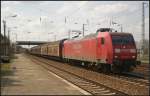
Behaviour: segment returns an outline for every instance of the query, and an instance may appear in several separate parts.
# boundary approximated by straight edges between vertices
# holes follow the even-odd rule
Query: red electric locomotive
[[[105,72],[110,72],[110,71],[119,73],[122,72],[127,72],[132,71],[133,68],[138,64],[136,60],[137,56],[137,52],[136,47],[133,36],[129,33],[111,32],[112,30],[109,28],[103,28],[99,30],[94,34],[88,35],[81,39],[76,39],[68,40],[64,41],[63,48],[63,58],[68,61],[69,60],[77,61],[82,62],[82,64],[91,68],[91,67],[96,68]]]

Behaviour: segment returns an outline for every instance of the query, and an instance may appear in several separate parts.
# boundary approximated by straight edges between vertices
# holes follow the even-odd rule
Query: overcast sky
[[[110,19],[119,24],[122,24],[124,32],[128,32],[133,34],[135,38],[136,42],[137,41],[141,40],[141,36],[142,32],[141,33],[142,15],[142,1],[1,1],[1,19],[2,21],[4,18],[7,22],[7,26],[10,27],[11,33],[11,39],[15,41],[15,34],[17,34],[17,40],[24,41],[24,40],[41,41],[54,41],[56,36],[56,40],[59,40],[68,37],[68,30],[78,30],[82,31],[82,27],[83,23],[88,25],[85,25],[85,35],[96,32],[97,28],[107,27],[111,27],[116,29],[116,30],[120,31],[120,27],[115,25],[114,26],[110,25]],[[145,38],[149,40],[149,4],[147,7],[145,4]],[[2,31],[3,33],[3,25],[1,20],[1,33]],[[17,14],[16,18],[9,17],[14,15]],[[149,3],[149,0],[144,2]],[[65,16],[66,18],[66,24],[65,21]],[[72,36],[74,35],[76,34],[72,34]]]

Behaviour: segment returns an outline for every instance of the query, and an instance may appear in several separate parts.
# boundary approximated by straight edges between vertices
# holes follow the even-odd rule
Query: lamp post
[[[141,52],[140,51],[141,56],[139,57],[143,57],[144,55],[144,49],[145,45],[144,47],[145,43],[145,8],[148,7],[148,3],[144,2],[142,2],[142,32],[141,36],[142,34],[142,39]],[[146,6],[145,7],[145,5],[146,5]]]
[[[3,19],[4,29],[4,56],[6,56],[10,53],[7,53],[7,50],[9,50],[9,47],[7,47],[7,42],[9,44],[7,41],[6,31],[7,25],[6,20],[7,22],[7,19],[11,17],[12,18],[18,17],[17,16],[17,14],[14,15],[5,17],[5,19]],[[9,34],[10,31],[8,31],[8,34]],[[9,36],[8,36],[8,40],[9,40]],[[10,29],[9,28],[9,30],[10,30]],[[8,44],[8,46],[9,46],[9,45]]]
[[[14,33],[15,37],[15,42],[16,40],[15,45],[15,54],[17,51],[17,33]]]
[[[84,34],[85,30],[85,25],[86,25],[88,24],[83,24],[83,33],[82,34],[84,38],[84,36],[85,32]]]
[[[2,35],[0,30],[0,48],[1,52],[0,50],[0,55],[2,55]],[[0,62],[1,64],[1,59]]]
[[[14,40],[11,36],[11,34],[9,38],[11,38],[12,38],[12,42],[14,41],[14,43],[15,43],[13,47],[14,47],[14,52],[16,53],[17,52],[16,47],[17,49],[16,45],[17,47],[17,33],[13,33],[12,31],[15,31],[13,30],[12,29],[17,29],[19,27],[14,26],[16,27],[12,27],[11,26],[11,31],[9,29],[9,33],[10,35],[10,31],[15,37],[14,36]]]
[[[11,49],[10,45],[11,47],[10,43],[11,45],[10,40],[10,28],[8,28],[8,52],[11,53],[11,50],[10,47]],[[10,54],[9,53],[9,55],[10,55]]]
[[[28,40],[28,48],[30,48],[30,41],[29,40],[30,38]],[[32,32],[27,32],[28,34],[28,35]],[[29,37],[31,36],[27,36]]]
[[[3,49],[4,53],[3,55],[6,56],[6,44],[5,46],[6,42],[6,22],[7,21],[3,20],[4,32],[4,40],[3,38],[4,42],[4,49],[3,47],[4,51]]]

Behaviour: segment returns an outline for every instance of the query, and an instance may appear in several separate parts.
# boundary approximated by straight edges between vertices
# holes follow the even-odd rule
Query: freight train
[[[89,68],[96,69],[105,72],[112,72],[116,73],[129,72],[133,70],[136,66],[137,65],[141,63],[135,59],[137,59],[137,51],[134,39],[131,33],[125,33],[115,32],[111,32],[111,29],[109,28],[102,28],[98,30],[97,31],[97,32],[93,34],[88,35],[80,39],[76,38],[77,39],[65,39],[53,42],[50,42],[46,44],[44,44],[31,48],[30,53],[36,55],[54,58],[67,62],[78,62],[78,64],[80,64]]]

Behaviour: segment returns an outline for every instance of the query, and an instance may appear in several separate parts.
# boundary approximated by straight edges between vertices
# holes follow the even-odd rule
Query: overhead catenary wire
[[[69,12],[69,14],[66,14],[66,16],[71,16],[78,13],[82,7],[84,7],[84,6],[80,6],[81,8],[78,8],[71,12]],[[59,29],[64,27],[64,24],[63,23],[58,26],[55,25],[55,28],[53,30],[57,32],[57,29]],[[130,16],[129,15],[137,14],[139,12],[140,12],[138,8],[137,11],[134,11],[133,13],[132,12],[126,13],[126,15]],[[93,6],[95,6],[95,4],[91,4],[87,6],[91,8],[92,7],[93,8]],[[128,4],[129,5],[132,6],[132,5],[136,6],[140,4]],[[62,6],[58,4],[58,5],[57,4],[56,5],[54,4],[54,5],[52,5],[52,8],[53,6],[55,7],[55,6]],[[45,9],[44,9],[44,13],[48,14],[49,13],[48,11],[45,11]],[[94,23],[92,24],[92,23],[89,23],[94,26],[95,24]],[[123,17],[122,16],[120,16],[119,17],[117,16],[117,18]],[[66,5],[66,6],[71,6],[71,5]],[[124,14],[124,13],[121,13],[120,15]],[[106,20],[101,23],[105,22]],[[34,6],[37,6],[38,4]],[[100,4],[99,6],[101,6]],[[116,6],[118,6],[117,4]],[[66,22],[69,23],[69,22]],[[69,14],[71,14],[69,15]],[[47,8],[48,8],[48,7]],[[138,12],[137,12],[138,11]],[[132,14],[131,13],[132,13]],[[125,15],[124,15],[125,16]],[[119,20],[119,19],[118,19]],[[91,21],[91,20],[90,20]],[[130,26],[129,27],[130,27]]]
[[[125,15],[123,15],[121,14],[122,16],[117,16],[117,18],[124,17],[125,15],[128,15],[129,16],[129,15],[133,15],[133,13],[136,13],[137,14],[138,12],[140,12],[139,10],[142,8],[139,8],[133,11],[131,11],[125,14]],[[64,26],[64,25],[60,25],[59,28]],[[74,14],[77,13],[75,12],[73,10]],[[56,30],[57,29],[57,27],[54,30]],[[80,11],[78,10],[77,12]],[[105,22],[106,20],[104,21],[103,22]],[[104,17],[106,17],[104,16]],[[132,13],[132,14],[131,13]],[[73,14],[72,14],[73,15]],[[101,22],[102,23],[102,22]]]

